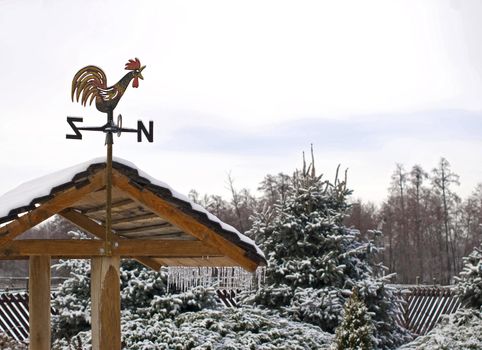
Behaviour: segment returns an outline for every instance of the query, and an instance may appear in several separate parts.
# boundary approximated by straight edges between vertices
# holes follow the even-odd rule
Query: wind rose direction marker
[[[137,141],[142,143],[142,135],[144,135],[149,142],[153,142],[153,121],[149,121],[149,128],[148,130],[141,120],[138,120],[137,129],[127,128],[122,128],[122,116],[123,115],[119,114],[117,120],[117,125],[111,123],[111,125],[107,124],[103,126],[99,127],[79,127],[74,123],[83,123],[83,117],[67,117],[67,121],[70,126],[75,134],[66,134],[66,139],[82,139],[82,135],[80,131],[101,131],[105,133],[111,131],[111,132],[120,136],[122,132],[137,133]]]
[[[137,141],[142,143],[142,133],[146,137],[149,142],[153,142],[153,132],[154,126],[153,121],[149,121],[149,131],[145,126],[142,121],[138,120],[137,129],[125,128],[122,127],[122,117],[119,113],[117,120],[117,124],[114,123],[114,110],[127,88],[132,79],[132,88],[138,88],[139,84],[139,79],[143,79],[142,72],[146,66],[142,66],[138,58],[128,61],[124,68],[129,71],[119,82],[112,86],[108,87],[106,74],[101,68],[91,65],[85,67],[79,70],[75,75],[72,82],[71,93],[72,102],[74,99],[85,107],[88,102],[90,106],[94,100],[96,108],[101,112],[107,114],[107,122],[103,126],[95,127],[80,127],[75,124],[83,122],[83,117],[67,117],[67,121],[75,134],[66,134],[66,139],[82,139],[81,131],[99,131],[106,134],[105,144],[107,145],[106,184],[106,227],[105,246],[104,251],[106,255],[111,255],[112,251],[113,239],[111,230],[112,222],[111,210],[112,208],[112,159],[113,137],[114,133],[120,136],[122,132],[137,133]]]

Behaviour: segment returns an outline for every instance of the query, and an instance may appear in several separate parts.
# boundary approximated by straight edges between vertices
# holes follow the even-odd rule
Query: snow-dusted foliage
[[[173,318],[182,313],[187,312],[198,311],[206,307],[216,307],[215,293],[213,289],[199,287],[187,292],[175,295],[166,294],[165,284],[167,275],[163,272],[154,272],[133,261],[123,260],[120,267],[122,320],[133,317],[149,319],[153,317],[160,319]],[[56,294],[52,306],[59,312],[52,317],[53,338],[56,339],[55,344],[58,349],[64,349],[66,345],[74,344],[80,340],[82,344],[86,344],[90,339],[90,262],[86,260],[66,260],[59,263],[56,268],[63,269],[69,269],[71,276],[65,281]],[[80,333],[80,337],[72,338]]]
[[[360,297],[368,308],[375,326],[374,337],[374,347],[380,349],[393,349],[412,340],[412,336],[407,330],[396,323],[396,319],[400,312],[399,305],[405,302],[401,297],[396,289],[388,284],[391,277],[390,275],[377,278],[369,278],[363,281],[357,283]]]
[[[7,336],[6,334],[0,333],[0,349],[5,350],[27,350],[28,346],[24,343],[16,341],[13,339]]]
[[[456,313],[442,317],[439,321],[435,328],[426,335],[418,338],[414,341],[400,348],[400,349],[409,350],[415,349],[420,350],[443,350],[447,349],[454,350],[482,349],[482,251],[480,247],[474,250],[469,256],[463,258],[464,266],[460,276],[456,277],[457,283],[455,289],[466,308],[459,309]]]
[[[361,242],[358,231],[349,229],[343,226],[343,220],[349,208],[347,197],[351,192],[346,187],[346,181],[337,180],[333,183],[316,176],[313,167],[294,173],[284,200],[277,203],[272,211],[267,210],[257,214],[252,229],[247,235],[255,238],[267,255],[269,263],[266,273],[266,284],[253,296],[246,297],[243,302],[278,310],[282,314],[298,321],[308,322],[319,326],[326,331],[333,332],[340,322],[343,306],[353,287],[357,287],[360,292],[360,297],[366,304],[375,324],[375,348],[388,349],[396,347],[410,339],[409,334],[395,323],[395,317],[398,312],[394,291],[385,286],[386,278],[378,278],[375,271],[379,268],[373,261],[378,249],[372,242]]]
[[[478,350],[482,349],[482,309],[460,309],[455,313],[450,315],[442,316],[436,327],[426,335],[418,337],[414,341],[399,348],[399,350]]]
[[[220,308],[214,298],[215,290],[208,288],[198,287],[184,293],[173,295],[165,293],[166,274],[153,272],[136,263],[123,261],[121,268],[122,296],[121,324],[123,349],[154,350],[161,349],[247,349],[328,349],[334,335],[323,332],[319,327],[283,318],[276,311],[264,310],[248,307],[233,309]],[[91,350],[89,276],[89,262],[84,260],[72,260],[59,263],[62,268],[71,268],[71,277],[67,280],[59,291],[54,305],[61,313],[54,317],[54,339],[52,350]],[[69,308],[76,311],[70,313]]]
[[[291,349],[289,350],[328,349],[333,336],[320,330],[317,326],[291,321],[264,310],[243,308],[239,309],[207,310],[184,313],[173,319],[165,319],[160,315],[154,314],[148,318],[129,312],[123,313],[122,331],[123,337],[123,349],[136,350],[186,350],[190,349],[203,350],[212,349],[235,350],[249,350],[253,349],[268,350]],[[90,350],[90,333],[81,333],[78,339],[72,340],[72,344],[83,344],[82,350]],[[70,350],[68,342],[64,341],[56,343],[55,350]]]
[[[139,263],[133,260],[122,260],[120,271],[121,285],[121,305],[122,309],[136,309],[150,306],[152,300],[166,293],[166,286],[167,276],[164,271],[156,272],[143,266]]]
[[[457,293],[461,298],[464,304],[471,307],[480,308],[482,305],[482,248],[477,248],[477,246],[469,256],[463,258],[464,266],[462,271],[459,277],[456,277],[457,284],[456,289]]]
[[[54,267],[62,271],[70,271],[71,275],[64,283],[60,285],[58,290],[54,295],[52,302],[52,306],[57,312],[52,317],[52,332],[53,338],[69,338],[84,330],[90,329],[90,261],[86,260],[68,259],[70,260],[62,260]]]
[[[359,300],[358,292],[355,290],[347,301],[345,306],[343,319],[340,325],[336,330],[336,336],[334,349],[339,350],[369,350],[373,349],[372,335],[374,328],[369,312],[363,301]]]

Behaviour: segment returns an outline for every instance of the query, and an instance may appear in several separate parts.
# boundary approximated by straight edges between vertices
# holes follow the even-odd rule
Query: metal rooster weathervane
[[[85,67],[79,70],[74,77],[72,82],[71,95],[72,101],[75,100],[85,106],[88,102],[90,106],[95,98],[95,107],[101,112],[107,114],[107,123],[102,126],[96,127],[79,127],[75,124],[83,121],[83,117],[67,117],[67,121],[75,133],[66,135],[66,139],[82,139],[82,135],[80,131],[100,131],[106,134],[105,144],[107,145],[106,180],[106,218],[105,222],[106,232],[104,252],[107,256],[112,254],[113,239],[111,230],[112,220],[111,210],[112,208],[112,157],[113,135],[115,132],[119,137],[122,132],[133,132],[137,133],[137,141],[142,142],[142,135],[143,133],[149,142],[153,142],[153,121],[149,121],[149,129],[148,131],[142,121],[138,121],[137,129],[122,128],[122,117],[119,113],[117,120],[117,124],[114,123],[114,110],[132,80],[133,80],[132,87],[137,89],[139,85],[139,79],[143,79],[142,72],[146,66],[142,66],[138,58],[128,61],[124,68],[129,71],[119,82],[112,86],[108,87],[106,74],[101,68],[91,65]]]
[[[125,69],[129,71],[120,81],[111,87],[107,87],[107,76],[101,68],[91,65],[85,67],[78,71],[72,80],[71,97],[73,102],[75,100],[85,106],[88,102],[90,106],[95,98],[95,107],[101,112],[107,114],[107,123],[100,127],[78,127],[75,123],[84,121],[82,117],[67,117],[67,121],[74,131],[75,135],[66,135],[66,139],[82,139],[82,135],[80,131],[101,131],[106,133],[106,144],[113,144],[112,134],[117,133],[119,137],[122,132],[136,132],[138,142],[142,142],[142,133],[144,133],[149,142],[153,142],[153,122],[149,120],[149,130],[147,130],[143,123],[139,119],[137,129],[122,128],[122,115],[117,116],[117,126],[113,120],[114,110],[127,88],[131,80],[133,88],[138,88],[139,84],[139,79],[143,79],[142,72],[146,66],[142,66],[138,58],[129,61],[125,64]]]

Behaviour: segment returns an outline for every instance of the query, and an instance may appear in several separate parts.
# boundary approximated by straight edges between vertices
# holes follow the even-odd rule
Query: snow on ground
[[[412,342],[401,347],[397,350],[482,350],[482,309],[460,309],[457,313],[442,317],[437,326],[431,331],[427,335],[419,337]]]

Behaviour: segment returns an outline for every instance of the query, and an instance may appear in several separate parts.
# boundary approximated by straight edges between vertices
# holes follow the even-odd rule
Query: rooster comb
[[[141,65],[141,64],[138,58],[134,58],[136,59],[131,59],[126,63],[125,68],[127,70],[133,70],[140,69]]]

